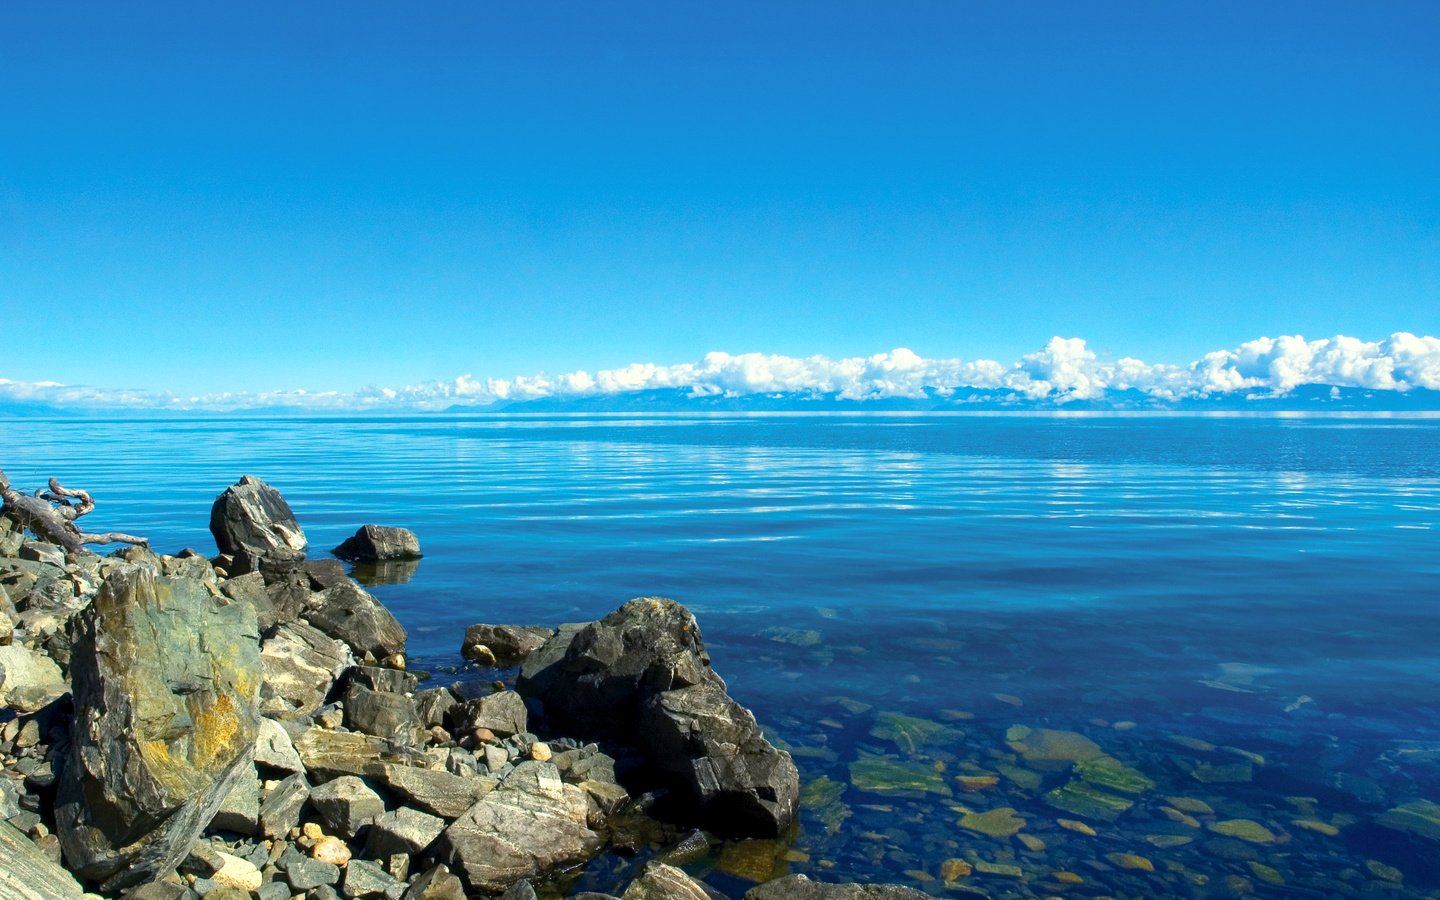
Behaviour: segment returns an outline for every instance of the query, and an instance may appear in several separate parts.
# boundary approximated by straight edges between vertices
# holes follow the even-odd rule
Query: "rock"
[[[241,777],[253,777],[252,750],[258,733],[259,651],[254,611],[242,604],[224,605],[198,580],[157,576],[152,569],[139,565],[114,568],[90,607],[75,619],[76,643],[71,673],[75,705],[70,752],[55,814],[62,846],[72,871],[110,891],[149,880],[174,868]]]
[[[22,833],[7,823],[0,820],[0,876],[0,897],[12,900],[82,900],[84,890],[74,876],[54,862]]]
[[[1375,823],[1386,828],[1410,834],[1433,841],[1440,841],[1440,805],[1427,800],[1415,800],[1395,807],[1375,817]]]
[[[352,860],[352,853],[346,844],[337,837],[326,835],[317,840],[311,851],[312,859],[343,868]]]
[[[1276,835],[1263,825],[1252,820],[1244,819],[1235,819],[1213,822],[1208,825],[1210,830],[1222,835],[1257,844],[1267,844],[1276,842]]]
[[[367,839],[366,850],[373,857],[382,858],[395,854],[416,855],[427,849],[444,830],[447,824],[444,819],[406,807],[402,807],[392,812],[387,812],[376,817],[371,826]]]
[[[234,557],[235,562],[228,571],[233,576],[261,569],[261,562],[267,560],[303,560],[308,543],[290,507],[277,490],[253,476],[246,475],[218,496],[211,509],[210,529],[221,553]]]
[[[69,691],[69,687],[57,665],[49,657],[17,644],[0,645],[0,708],[13,709],[23,714],[33,713],[48,705]]]
[[[360,665],[356,665],[347,670],[345,674],[347,685],[357,683],[374,691],[387,693],[410,694],[416,690],[420,680],[418,675],[399,669]]]
[[[924,900],[928,895],[909,887],[891,884],[827,883],[813,881],[804,875],[791,875],[760,884],[746,892],[743,900]]]
[[[380,865],[369,860],[353,859],[345,869],[341,890],[342,895],[347,898],[377,898],[384,897],[393,892],[397,898],[404,886],[382,869]]]
[[[604,840],[587,826],[588,803],[583,790],[563,782],[553,764],[528,761],[520,763],[503,782],[445,830],[435,844],[435,855],[463,876],[472,888],[496,893],[519,879],[533,877],[557,868],[583,862],[599,851]]]
[[[467,778],[442,771],[402,765],[385,764],[376,777],[382,785],[418,808],[447,820],[456,819],[497,786],[498,782],[493,778],[481,776]]]
[[[419,692],[414,696],[416,711],[423,725],[428,728],[445,725],[452,710],[460,704],[454,694],[447,688],[442,687]]]
[[[376,692],[358,683],[352,683],[345,693],[344,706],[344,720],[346,728],[383,738],[405,746],[420,747],[425,744],[426,732],[416,712],[413,701],[402,694]]]
[[[267,716],[284,719],[296,719],[311,716],[324,704],[336,679],[355,663],[353,654],[345,644],[332,638],[313,626],[303,622],[282,624],[264,642],[261,648],[264,678],[261,694],[261,710]]]
[[[222,887],[227,887],[246,892],[257,890],[262,885],[262,876],[258,868],[249,861],[220,851],[219,855],[223,863],[222,867],[211,876],[212,880]]]
[[[447,866],[440,864],[431,868],[416,878],[405,891],[402,900],[466,900],[464,887],[459,878],[452,874]]]
[[[294,745],[307,770],[316,780],[325,781],[344,775],[368,776],[378,774],[386,763],[408,762],[408,759],[400,756],[380,738],[366,734],[332,731],[321,728],[310,728],[295,738]]]
[[[264,797],[261,803],[258,820],[259,831],[265,837],[274,839],[282,837],[299,824],[301,811],[310,796],[310,785],[303,773],[297,773],[284,779]]]
[[[1074,780],[1043,795],[1044,802],[1057,809],[1084,817],[1108,822],[1113,821],[1133,806],[1134,801],[1116,796],[1100,790],[1081,780]]]
[[[254,893],[259,900],[288,900],[292,896],[290,887],[284,881],[273,881],[264,884]]]
[[[981,813],[967,813],[958,821],[961,828],[983,834],[993,838],[1004,839],[1011,837],[1023,829],[1026,823],[1024,819],[1017,817],[1015,808],[1001,807]]]
[[[516,691],[501,691],[496,693],[466,702],[463,716],[464,730],[469,731],[479,728],[485,728],[502,738],[526,732],[528,728],[528,714],[523,698]]]
[[[385,812],[384,800],[362,780],[354,776],[343,776],[311,789],[309,802],[324,821],[331,832],[346,838],[352,838],[375,817]]]
[[[226,831],[248,836],[257,834],[259,829],[260,801],[260,783],[252,773],[247,777],[243,774],[235,780],[234,786],[222,801],[209,825],[210,830]]]
[[[377,660],[404,652],[407,636],[402,626],[373,596],[354,583],[346,582],[312,596],[310,608],[305,615],[305,619],[326,634],[345,643],[360,657],[368,653]]]
[[[552,629],[542,627],[477,624],[467,628],[462,647],[462,654],[466,659],[486,661],[486,664],[508,667],[520,664],[535,650],[542,646],[556,632]],[[483,654],[478,648],[485,648]]]
[[[403,559],[416,559],[422,556],[418,539],[412,532],[403,528],[372,525],[364,525],[352,537],[348,538],[332,551],[339,558],[349,560],[375,562]]]
[[[1021,754],[1027,763],[1035,764],[1052,763],[1077,763],[1103,756],[1103,752],[1095,742],[1076,732],[1047,729],[1031,729],[1025,726],[1015,726],[1007,731],[1007,739],[1012,749]]]
[[[286,880],[292,890],[303,892],[325,885],[335,885],[339,883],[341,871],[337,865],[310,858],[301,853],[293,847],[288,847],[277,862],[277,867],[284,872]]]
[[[680,604],[661,598],[641,598],[629,601],[605,619],[582,626],[567,626],[526,659],[516,687],[522,694],[540,699],[551,723],[567,733],[590,739],[610,738],[635,745],[654,768],[660,770],[698,825],[730,837],[778,835],[795,818],[800,779],[790,755],[773,747],[762,735],[752,715],[728,696],[723,680],[712,671],[695,618]]]
[[[259,728],[259,733],[256,741],[254,757],[256,763],[273,769],[288,773],[304,773],[304,765],[299,756],[288,733],[274,720],[267,718],[261,718]]]
[[[681,870],[671,865],[652,861],[646,865],[640,876],[630,883],[622,896],[622,900],[712,900],[703,886]]]

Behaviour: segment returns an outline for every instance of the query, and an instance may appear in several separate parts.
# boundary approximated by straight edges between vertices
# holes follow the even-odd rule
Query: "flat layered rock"
[[[485,776],[463,777],[449,772],[403,765],[385,764],[375,777],[387,789],[402,797],[417,808],[449,820],[457,819],[498,786],[498,780]]]
[[[804,875],[793,875],[759,884],[745,893],[744,900],[928,900],[929,895],[906,886],[890,884],[829,883],[813,881]]]
[[[8,823],[0,821],[0,863],[0,897],[12,900],[81,900],[85,891],[75,877],[55,863],[27,837]]]

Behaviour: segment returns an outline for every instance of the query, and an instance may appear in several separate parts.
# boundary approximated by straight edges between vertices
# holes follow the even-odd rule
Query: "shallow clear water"
[[[1427,894],[1440,886],[1440,842],[1376,824],[1389,808],[1440,797],[1440,417],[785,416],[695,418],[477,417],[394,420],[7,421],[0,424],[0,464],[18,486],[39,486],[52,474],[97,496],[91,527],[148,534],[158,550],[214,549],[206,524],[213,496],[246,472],[283,491],[317,549],[332,547],[362,523],[405,525],[418,534],[427,555],[407,581],[372,588],[411,631],[411,657],[420,668],[456,667],[463,627],[474,622],[551,623],[598,618],[634,595],[671,595],[697,613],[716,668],[772,735],[794,749],[810,799],[793,842],[731,848],[708,878],[733,894],[766,865],[825,878],[902,881],[939,894],[1165,896]],[[1070,759],[1045,761],[1015,726],[1078,733],[1066,746],[1113,757],[1146,781],[1114,822],[1057,809],[1045,796],[1076,779]],[[1002,806],[1026,822],[1018,837],[990,837],[958,825],[962,817]],[[613,860],[593,866],[582,885],[614,888]],[[1259,842],[1225,835],[1237,818],[1263,824]],[[1171,796],[1203,801],[1214,811],[1177,818]],[[963,871],[957,861],[1017,866],[1020,875]],[[919,788],[893,790],[892,776],[923,776]],[[1084,820],[1095,835],[1060,826],[1057,819]],[[892,712],[939,723],[944,731],[894,718]]]

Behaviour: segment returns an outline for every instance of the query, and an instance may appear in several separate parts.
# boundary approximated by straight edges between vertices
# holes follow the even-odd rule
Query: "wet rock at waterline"
[[[417,559],[422,556],[418,537],[405,528],[371,525],[364,525],[332,551],[336,557],[348,560],[371,562],[380,562],[405,559]]]
[[[555,630],[537,626],[520,626],[478,624],[467,627],[461,651],[465,658],[487,665],[506,667],[520,664],[534,651],[538,649],[555,634]]]
[[[71,729],[72,746],[55,813],[60,839],[72,871],[111,890],[143,882],[176,866],[240,777],[253,777],[252,754],[258,732],[259,644],[253,609],[243,604],[225,605],[198,580],[158,577],[150,568],[135,566],[112,571],[91,607],[75,619],[77,637],[72,672],[75,714]]]
[[[262,563],[268,560],[282,561],[304,559],[307,547],[306,538],[289,505],[275,488],[252,476],[247,475],[219,495],[212,506],[210,528],[220,552],[234,558],[229,574],[235,575],[262,569]]]
[[[517,685],[519,693],[542,700],[548,719],[561,730],[589,739],[613,739],[634,744],[680,795],[685,812],[707,829],[731,836],[775,836],[793,820],[798,800],[798,773],[789,755],[766,742],[751,714],[729,697],[722,679],[711,670],[696,620],[684,606],[664,598],[637,598],[600,621],[565,628],[525,659]]]

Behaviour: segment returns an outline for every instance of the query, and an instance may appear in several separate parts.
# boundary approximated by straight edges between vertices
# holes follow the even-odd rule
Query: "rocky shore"
[[[218,552],[157,555],[142,540],[106,557],[49,540],[33,521],[35,503],[6,503],[0,532],[0,899],[99,896],[157,900],[262,898],[434,900],[481,896],[566,896],[585,862],[606,851],[640,860],[623,900],[714,900],[723,896],[679,867],[718,838],[773,838],[794,827],[800,779],[790,754],[773,746],[712,668],[696,620],[683,606],[663,598],[634,598],[597,622],[546,627],[478,624],[464,635],[464,655],[481,666],[521,667],[513,687],[438,684],[407,668],[405,628],[333,558],[311,559],[305,533],[280,493],[248,475],[216,498],[210,524]],[[824,884],[793,875],[752,887],[746,900],[814,900],[926,896],[900,886]],[[419,557],[419,541],[405,530],[366,525],[334,555],[370,562]],[[63,490],[52,484],[57,521],[79,516]]]

